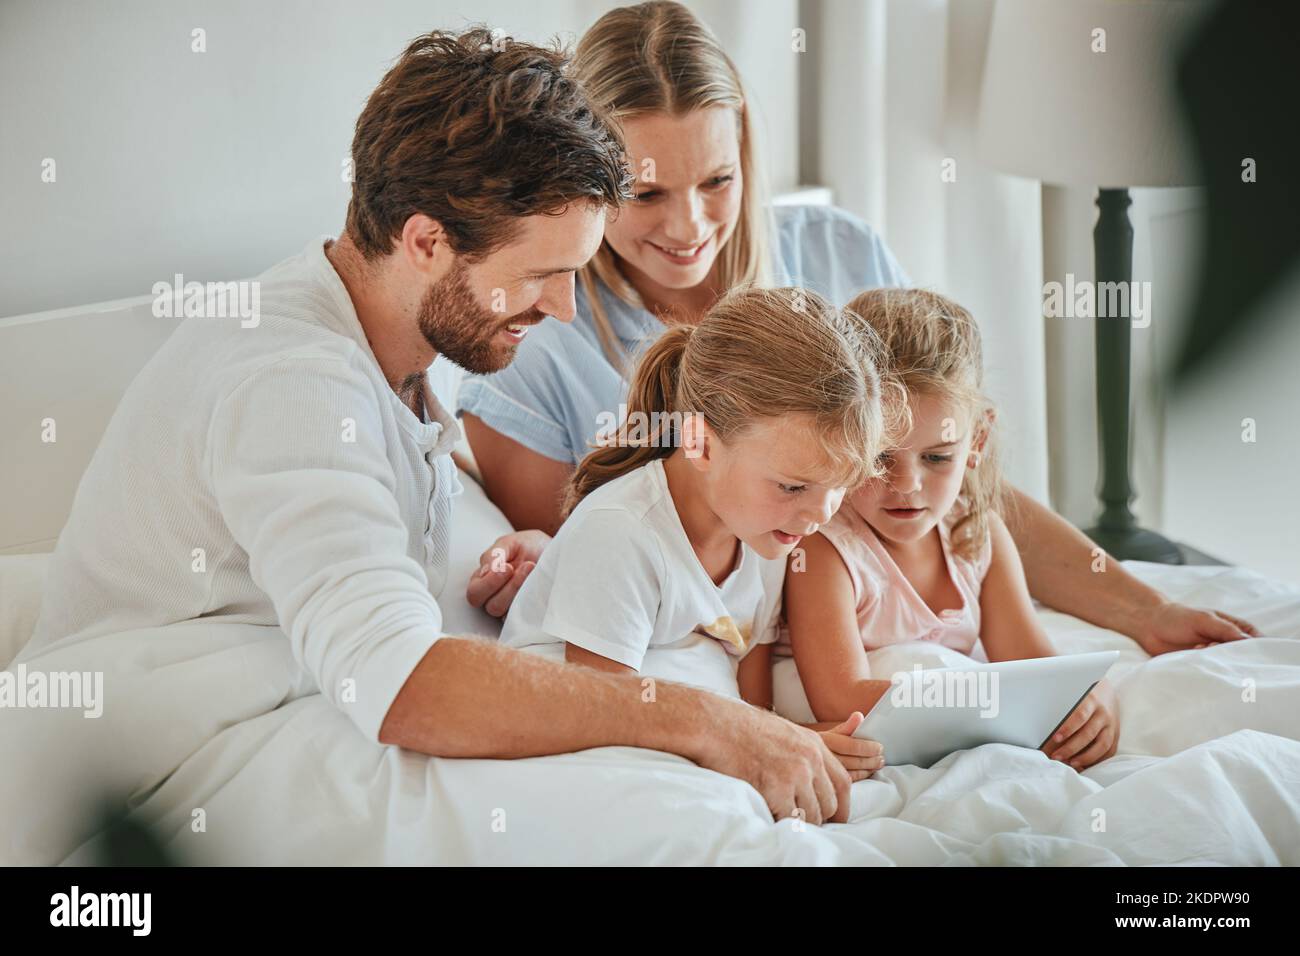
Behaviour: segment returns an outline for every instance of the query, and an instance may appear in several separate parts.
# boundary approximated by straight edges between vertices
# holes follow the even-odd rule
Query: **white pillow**
[[[50,555],[45,553],[0,556],[0,668],[7,667],[31,637],[39,613],[44,582]]]

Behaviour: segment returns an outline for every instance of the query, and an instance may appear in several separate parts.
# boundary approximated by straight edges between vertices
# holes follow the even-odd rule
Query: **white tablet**
[[[958,668],[915,669],[893,675],[891,689],[877,702],[853,736],[882,742],[887,765],[929,766],[950,753],[990,743],[1006,743],[1038,750],[1118,658],[1117,650],[985,664],[975,661]]]

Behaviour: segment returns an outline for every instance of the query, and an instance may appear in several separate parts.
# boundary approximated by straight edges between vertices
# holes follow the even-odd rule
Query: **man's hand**
[[[701,766],[747,781],[762,795],[776,820],[797,815],[808,823],[847,822],[850,808],[850,775],[827,747],[818,733],[790,722],[770,712],[750,707],[742,720],[722,722],[710,752],[695,759]]]
[[[848,820],[850,776],[816,733],[739,700],[667,681],[657,685],[654,701],[646,701],[641,675],[603,673],[588,667],[560,663],[494,642],[447,636],[432,645],[391,704],[379,734],[379,741],[435,756],[510,759],[615,746],[641,747],[680,755],[702,767],[743,780],[756,789],[775,818],[799,814],[810,823]]]
[[[1257,629],[1247,621],[1217,610],[1194,608],[1173,602],[1165,602],[1139,611],[1129,632],[1148,654],[1155,656],[1170,652],[1205,647],[1212,644],[1259,636]]]
[[[527,530],[509,533],[497,539],[480,557],[480,565],[467,586],[466,599],[472,607],[481,607],[493,617],[503,617],[551,538],[541,530]]]

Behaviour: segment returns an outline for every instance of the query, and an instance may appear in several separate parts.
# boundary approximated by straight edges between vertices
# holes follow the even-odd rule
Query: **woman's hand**
[[[819,733],[823,741],[848,772],[852,781],[867,779],[884,766],[883,745],[876,741],[857,738],[851,736],[864,719],[862,712],[855,711],[849,718],[837,726]]]
[[[545,532],[538,530],[515,531],[500,537],[480,556],[480,565],[468,584],[466,598],[471,607],[481,607],[493,617],[503,617],[551,538]]]
[[[1068,764],[1077,771],[1085,769],[1115,754],[1119,736],[1118,704],[1113,685],[1104,678],[1085,697],[1042,749],[1050,759],[1058,759]]]
[[[1129,632],[1148,654],[1154,656],[1175,651],[1206,647],[1212,644],[1259,636],[1257,629],[1247,621],[1217,610],[1195,608],[1173,602],[1164,602],[1139,611]]]

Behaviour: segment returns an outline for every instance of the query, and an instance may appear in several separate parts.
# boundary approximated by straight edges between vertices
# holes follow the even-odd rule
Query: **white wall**
[[[547,4],[507,0],[226,0],[131,0],[114,3],[31,0],[0,1],[0,215],[0,317],[148,293],[153,283],[179,272],[199,282],[253,275],[302,248],[312,236],[340,230],[349,192],[341,174],[356,117],[375,83],[411,38],[435,28],[459,29],[479,21],[537,43],[559,33],[571,42],[603,12],[619,4],[602,0],[548,0]],[[789,48],[796,0],[703,0],[687,4],[715,30],[745,76],[760,114],[772,185],[785,189],[797,180],[796,61]],[[206,53],[191,52],[192,29],[206,29]],[[55,159],[56,182],[42,183],[42,161]]]

